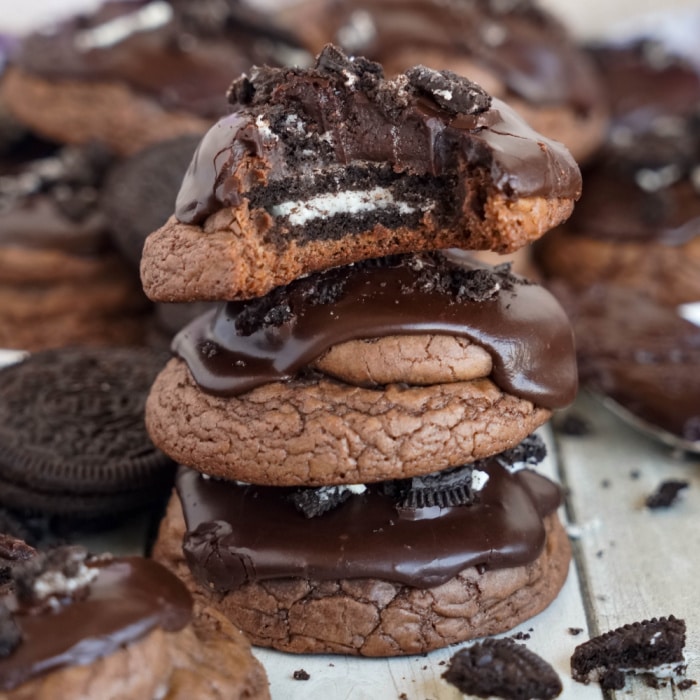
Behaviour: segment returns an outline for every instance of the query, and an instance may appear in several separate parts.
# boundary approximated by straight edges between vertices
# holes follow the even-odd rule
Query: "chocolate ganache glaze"
[[[290,378],[332,346],[348,340],[397,335],[432,333],[463,336],[484,347],[493,357],[492,379],[501,390],[548,408],[564,407],[573,400],[578,386],[572,333],[567,317],[555,298],[546,290],[497,268],[493,272],[472,263],[466,255],[455,250],[441,253],[394,256],[317,273],[277,289],[261,299],[228,303],[190,323],[173,341],[173,350],[185,360],[195,380],[204,391],[221,395],[237,395],[265,383]]]
[[[127,557],[95,561],[87,565],[98,569],[98,575],[89,585],[86,595],[57,606],[38,611],[33,609],[15,611],[13,617],[21,633],[21,642],[10,655],[0,659],[0,690],[11,690],[31,678],[70,665],[85,665],[112,653],[130,643],[142,638],[157,626],[167,631],[178,631],[190,622],[192,611],[192,600],[188,591],[176,577],[156,562],[138,557]]]
[[[269,579],[297,577],[326,580],[372,578],[423,588],[439,586],[466,568],[475,566],[487,570],[525,565],[537,559],[546,538],[543,518],[557,510],[561,496],[559,486],[528,468],[511,473],[496,457],[473,465],[488,477],[472,504],[446,507],[400,508],[381,483],[369,485],[362,494],[353,495],[329,512],[310,520],[295,509],[288,497],[294,489],[255,486],[204,478],[197,472],[181,466],[176,482],[188,530],[184,540],[184,553],[193,574],[206,588],[225,593],[247,583]]]
[[[167,108],[178,108],[207,117],[218,117],[226,112],[225,92],[234,76],[246,71],[255,63],[278,65],[310,60],[291,35],[275,27],[273,16],[257,11],[244,0],[114,0],[103,5],[91,14],[80,14],[54,27],[32,34],[26,38],[15,60],[22,69],[50,78],[124,82],[137,91],[150,95]]]
[[[174,213],[180,222],[198,225],[219,209],[239,206],[248,198],[251,208],[273,208],[282,201],[313,196],[319,186],[336,193],[340,180],[345,183],[356,166],[376,175],[383,166],[394,179],[404,175],[423,185],[430,184],[456,198],[449,206],[459,212],[460,200],[474,195],[460,179],[484,170],[504,197],[579,198],[581,185],[579,168],[565,147],[532,130],[508,105],[487,95],[479,86],[454,74],[417,67],[392,80],[385,80],[380,65],[361,58],[349,59],[334,47],[328,46],[320,53],[315,67],[308,70],[257,68],[233,84],[229,97],[236,110],[213,126],[203,139],[184,178]],[[350,190],[366,188],[369,175],[347,185]]]

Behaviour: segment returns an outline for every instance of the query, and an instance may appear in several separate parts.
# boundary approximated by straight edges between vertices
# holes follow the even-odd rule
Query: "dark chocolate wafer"
[[[21,363],[0,371],[0,498],[4,504],[23,511],[90,518],[131,511],[159,499],[170,487],[173,472],[171,462],[153,446],[143,426],[143,408],[146,394],[153,379],[165,361],[164,354],[133,348],[86,349],[74,348],[37,353]]]

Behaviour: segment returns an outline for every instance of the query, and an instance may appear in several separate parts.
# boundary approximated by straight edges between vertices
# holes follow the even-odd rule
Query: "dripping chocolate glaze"
[[[548,408],[564,407],[572,401],[578,388],[572,332],[567,317],[555,298],[541,287],[510,275],[504,281],[494,280],[503,287],[485,302],[459,298],[450,292],[421,283],[422,275],[433,268],[444,270],[444,274],[467,275],[483,271],[473,265],[463,253],[454,252],[397,256],[325,271],[293,283],[272,293],[282,294],[281,306],[286,302],[295,312],[279,326],[265,325],[244,336],[236,327],[250,302],[231,302],[193,321],[173,341],[173,350],[185,360],[195,380],[204,391],[222,395],[240,394],[266,383],[290,378],[330,347],[348,340],[395,335],[434,333],[463,336],[485,348],[493,358],[492,380],[502,390]],[[315,303],[321,289],[343,284],[341,295],[330,303]]]
[[[357,162],[368,164],[390,164],[397,173],[434,177],[456,175],[463,166],[470,172],[485,169],[505,197],[532,196],[578,198],[582,186],[578,166],[564,146],[535,132],[506,104],[494,98],[490,107],[460,113],[441,105],[404,75],[392,81],[384,80],[380,65],[361,59],[349,60],[332,47],[326,47],[317,60],[316,68],[306,70],[257,68],[231,90],[235,111],[222,119],[206,133],[184,178],[176,204],[175,216],[183,223],[198,225],[220,208],[239,206],[253,188],[290,178],[315,177],[322,161],[293,162],[284,140],[269,129],[271,124],[292,115],[309,124],[312,132],[329,144],[333,159],[324,165],[335,168]],[[239,166],[252,155],[257,158],[254,169]]]
[[[76,600],[44,613],[18,610],[13,616],[22,633],[22,643],[8,656],[0,659],[0,690],[10,690],[32,678],[70,665],[86,665],[142,638],[156,627],[169,631],[178,631],[190,622],[192,611],[192,600],[188,591],[176,577],[156,562],[138,557],[127,557],[94,562],[87,565],[99,568],[99,575],[90,584],[86,597]]]
[[[545,540],[543,517],[555,511],[561,499],[559,486],[528,468],[511,473],[492,458],[477,465],[490,476],[474,505],[397,510],[394,501],[384,493],[380,484],[370,485],[362,495],[354,495],[333,510],[310,520],[297,511],[286,496],[292,489],[244,485],[203,478],[199,473],[181,466],[176,484],[182,504],[187,528],[184,544],[185,556],[195,577],[208,589],[226,592],[249,582],[294,577],[326,580],[372,578],[423,588],[438,586],[457,575],[463,569],[474,566],[487,570],[527,565],[539,556]]]
[[[247,70],[255,63],[280,64],[286,56],[298,58],[302,55],[291,36],[274,27],[274,17],[258,14],[244,2],[222,3],[215,0],[172,0],[168,1],[119,0],[105,3],[91,14],[80,14],[50,29],[32,34],[24,40],[15,62],[24,70],[49,78],[124,82],[134,89],[156,99],[166,108],[179,108],[208,117],[217,117],[226,113],[225,93],[233,77]]]

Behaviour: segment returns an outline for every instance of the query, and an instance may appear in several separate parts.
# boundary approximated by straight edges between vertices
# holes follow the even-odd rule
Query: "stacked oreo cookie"
[[[550,293],[502,268],[479,267],[464,252],[450,247],[514,250],[568,216],[581,188],[579,170],[564,147],[533,132],[512,110],[463,77],[418,66],[388,81],[379,65],[328,46],[311,69],[259,69],[232,84],[232,112],[206,134],[184,179],[174,216],[147,240],[141,265],[145,290],[156,301],[220,301],[220,305],[186,327],[173,342],[175,356],[157,378],[147,401],[146,423],[153,442],[183,465],[154,555],[179,573],[196,596],[216,605],[258,644],[295,652],[328,652],[380,656],[419,653],[473,637],[504,631],[540,611],[555,597],[566,576],[571,553],[557,514],[559,487],[532,470],[545,451],[532,432],[576,395],[576,372],[571,330],[563,312]]]

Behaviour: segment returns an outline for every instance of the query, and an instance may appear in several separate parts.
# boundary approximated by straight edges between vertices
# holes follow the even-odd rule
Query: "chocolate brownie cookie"
[[[150,384],[166,359],[164,354],[137,348],[110,348],[94,349],[76,348],[43,351],[0,371],[0,498],[3,504],[14,509],[81,519],[92,519],[132,512],[160,501],[172,484],[173,470],[171,461],[153,446],[143,426],[143,407]]]
[[[227,698],[270,698],[264,672],[253,658],[248,644],[234,627],[214,611],[201,609],[192,619],[192,598],[179,580],[155,562],[139,558],[87,557],[84,550],[71,546],[36,556],[16,573],[15,595],[1,602],[0,645],[0,699],[5,700],[40,700],[44,698],[112,698],[116,700],[149,700],[153,698],[219,700]]]
[[[561,283],[551,287],[571,318],[575,334],[580,377],[582,385],[601,395],[610,397],[636,419],[658,432],[663,431],[700,447],[700,328],[681,317],[677,312],[631,290],[605,285],[597,285],[583,293],[571,290]]]
[[[128,268],[110,245],[104,218],[98,205],[98,192],[112,159],[103,148],[92,146],[66,148],[44,157],[8,166],[0,181],[0,347],[34,350],[73,344],[136,344],[142,340],[144,329],[144,314],[149,303],[139,288],[137,276]]]
[[[282,20],[302,36],[315,54],[327,42],[335,43],[350,55],[363,55],[382,64],[391,77],[417,63],[469,76],[495,96],[508,102],[538,131],[565,144],[580,163],[591,155],[604,138],[607,109],[599,76],[593,63],[563,24],[537,3],[529,1],[499,2],[492,0],[475,0],[452,2],[433,0],[299,0],[282,9]]]
[[[569,541],[554,511],[561,500],[558,487],[523,464],[512,466],[519,451],[445,473],[346,490],[259,487],[207,479],[194,471],[182,467],[177,480],[178,497],[172,497],[153,555],[176,572],[196,595],[223,612],[257,644],[297,653],[341,653],[380,657],[421,653],[466,639],[504,631],[542,610],[553,600],[566,578],[570,556]],[[411,558],[407,562],[404,549],[410,541]],[[510,512],[510,524],[496,514]]]
[[[362,58],[349,59],[333,46],[327,46],[311,70],[259,68],[234,83],[229,94],[235,111],[218,122],[205,136],[183,181],[173,218],[147,239],[142,260],[142,279],[147,296],[158,301],[233,300],[258,296],[309,272],[389,254],[457,246],[466,249],[515,250],[568,217],[580,191],[580,171],[565,147],[534,132],[511,109],[474,83],[451,72],[417,66],[388,81],[379,65]]]
[[[700,119],[700,77],[695,66],[649,42],[641,42],[630,47],[599,49],[598,59],[604,68],[614,106],[614,116],[608,139],[596,162],[584,170],[584,193],[570,220],[535,244],[535,259],[546,277],[564,279],[579,290],[599,282],[628,287],[670,306],[700,300]]]
[[[105,3],[90,14],[81,14],[26,38],[2,85],[2,97],[16,116],[37,132],[63,143],[105,142],[119,154],[132,154],[152,143],[187,133],[201,133],[218,117],[226,113],[225,92],[233,76],[249,69],[254,62],[278,65],[307,59],[305,52],[297,51],[294,39],[274,26],[274,16],[257,12],[247,2],[200,0],[194,4],[188,0],[118,0]]]
[[[176,460],[216,476],[262,484],[325,484],[373,481],[423,474],[493,454],[513,446],[549,418],[552,409],[568,404],[577,392],[575,360],[569,321],[550,293],[502,269],[478,268],[454,252],[389,257],[312,275],[255,300],[229,304],[193,322],[176,337],[173,347],[180,357],[171,360],[155,382],[146,405],[146,425],[155,444]],[[364,338],[380,338],[379,357],[384,342],[399,343],[408,335],[407,354],[392,357],[391,376],[375,377],[367,356],[372,344],[346,368],[325,350]],[[425,342],[429,345],[443,335],[453,339],[453,348],[464,353],[458,361],[477,375],[473,380],[452,371],[455,363],[432,357],[433,377],[415,359],[410,348]],[[471,360],[472,345],[479,346],[479,362]],[[324,358],[313,371],[309,367],[319,356]],[[398,382],[385,385],[377,379]]]

